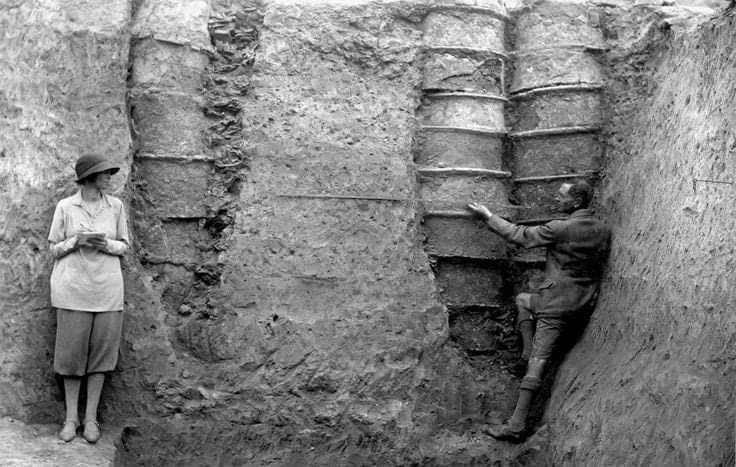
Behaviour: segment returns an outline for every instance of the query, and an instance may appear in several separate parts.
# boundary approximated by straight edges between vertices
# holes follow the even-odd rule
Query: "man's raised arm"
[[[484,220],[487,225],[495,232],[510,242],[517,244],[526,248],[530,248],[544,246],[552,244],[556,242],[555,221],[550,222],[542,225],[529,227],[525,226],[521,226],[510,222],[490,212],[486,206],[478,203],[471,203],[466,207],[478,217]]]

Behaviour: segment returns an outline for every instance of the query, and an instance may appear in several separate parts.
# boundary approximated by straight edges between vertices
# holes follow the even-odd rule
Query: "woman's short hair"
[[[74,182],[78,185],[84,185],[88,182],[93,180],[97,175],[96,173],[94,174],[92,174],[82,179],[78,179]]]

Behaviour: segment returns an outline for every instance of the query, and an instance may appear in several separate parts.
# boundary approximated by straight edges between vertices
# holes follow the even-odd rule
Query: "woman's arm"
[[[119,206],[119,210],[116,216],[117,221],[116,230],[116,239],[110,239],[108,238],[103,240],[104,244],[99,244],[98,249],[112,255],[122,256],[129,250],[129,233],[127,223],[127,218],[124,206],[121,201]]]
[[[60,259],[69,254],[77,250],[79,247],[76,234],[75,236],[57,243],[50,242],[50,249],[52,256],[56,259]]]
[[[108,239],[104,239],[105,244],[100,248],[100,250],[112,255],[123,256],[127,251],[129,247],[127,241],[119,240]]]
[[[80,246],[76,235],[69,238],[65,238],[64,218],[64,213],[62,208],[58,203],[53,216],[48,238],[50,245],[50,252],[55,259],[59,259],[77,250]]]

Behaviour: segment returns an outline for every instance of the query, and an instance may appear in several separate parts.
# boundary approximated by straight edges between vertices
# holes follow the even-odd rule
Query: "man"
[[[544,280],[537,293],[521,293],[516,298],[518,313],[517,321],[522,337],[523,347],[522,358],[528,358],[526,374],[521,381],[519,396],[514,413],[505,424],[492,427],[487,432],[495,438],[519,442],[525,438],[526,421],[532,399],[539,388],[546,364],[565,331],[586,320],[595,303],[604,264],[607,256],[611,229],[594,217],[588,207],[593,195],[592,187],[585,181],[562,184],[556,197],[558,210],[570,216],[564,220],[553,220],[543,225],[528,227],[516,225],[493,214],[484,206],[477,203],[470,203],[467,208],[483,219],[492,230],[507,240],[527,248],[546,246],[547,250]]]

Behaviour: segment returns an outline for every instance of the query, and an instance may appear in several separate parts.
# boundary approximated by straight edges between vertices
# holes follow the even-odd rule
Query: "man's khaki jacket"
[[[534,313],[540,317],[570,318],[585,310],[594,303],[608,253],[611,233],[609,227],[593,216],[592,210],[581,209],[574,212],[566,220],[554,220],[542,225],[529,227],[517,225],[494,215],[488,221],[488,225],[497,233],[507,240],[526,248],[547,246],[545,279],[539,288],[540,299]]]

